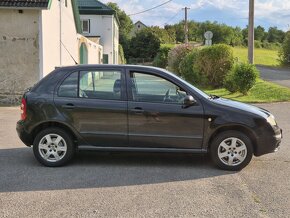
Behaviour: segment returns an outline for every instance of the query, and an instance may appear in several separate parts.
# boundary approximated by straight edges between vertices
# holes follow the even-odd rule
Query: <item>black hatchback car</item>
[[[23,95],[21,109],[21,120],[17,122],[17,131],[20,138],[27,146],[33,146],[34,155],[39,162],[46,166],[60,166],[68,162],[77,150],[120,151],[201,153],[210,153],[212,160],[218,167],[228,170],[240,170],[250,162],[253,155],[258,156],[275,151],[281,143],[282,132],[271,113],[263,109],[214,96],[210,96],[173,74],[163,69],[140,66],[118,65],[80,65],[60,68],[53,71]]]

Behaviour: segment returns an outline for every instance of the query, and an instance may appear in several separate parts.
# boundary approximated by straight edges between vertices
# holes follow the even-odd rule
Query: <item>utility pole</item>
[[[254,62],[254,0],[249,0],[249,17],[248,34],[248,60],[250,64],[253,64]]]
[[[185,10],[185,28],[184,26],[185,30],[185,43],[188,44],[188,24],[187,11],[191,8],[186,7],[182,9]]]

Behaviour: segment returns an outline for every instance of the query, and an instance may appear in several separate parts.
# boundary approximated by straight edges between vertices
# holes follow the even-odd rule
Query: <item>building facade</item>
[[[9,104],[18,102],[20,97],[26,89],[32,86],[58,66],[73,65],[80,63],[101,63],[102,51],[102,46],[81,35],[81,25],[78,12],[77,2],[74,0],[62,0],[58,1],[52,0],[24,0],[20,1],[14,0],[9,0],[0,2],[0,78],[0,104]]]
[[[103,47],[103,63],[108,64],[118,64],[119,42],[119,23],[114,10],[106,5],[96,0],[78,0],[79,10],[81,21],[82,30],[82,34],[88,38],[98,38],[100,43]]]
[[[143,23],[141,21],[137,21],[134,25],[134,26],[131,32],[131,37],[137,36],[135,35],[143,29],[148,27]]]

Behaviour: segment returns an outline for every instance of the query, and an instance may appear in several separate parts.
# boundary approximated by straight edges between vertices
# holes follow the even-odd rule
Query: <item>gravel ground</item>
[[[0,217],[141,217],[233,217],[289,217],[290,211],[290,126],[290,103],[260,104],[276,115],[279,125],[283,128],[284,138],[281,148],[278,152],[253,159],[249,166],[240,172],[229,172],[216,169],[212,164],[207,156],[191,155],[97,153],[80,153],[69,166],[58,168],[47,168],[40,165],[34,158],[31,149],[24,146],[18,138],[15,129],[15,124],[19,116],[19,108],[0,107]]]

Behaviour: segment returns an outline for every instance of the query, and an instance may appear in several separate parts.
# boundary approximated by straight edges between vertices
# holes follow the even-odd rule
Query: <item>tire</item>
[[[34,140],[33,146],[33,150],[35,158],[42,164],[49,167],[55,167],[62,166],[69,162],[72,158],[74,156],[75,150],[74,144],[71,135],[62,129],[58,128],[51,127],[43,130],[38,133]]]
[[[220,168],[225,170],[236,171],[240,170],[247,166],[250,162],[252,158],[253,154],[253,146],[251,141],[249,137],[244,134],[244,133],[236,131],[227,131],[221,133],[215,137],[210,146],[210,152],[211,158],[215,165]]]

